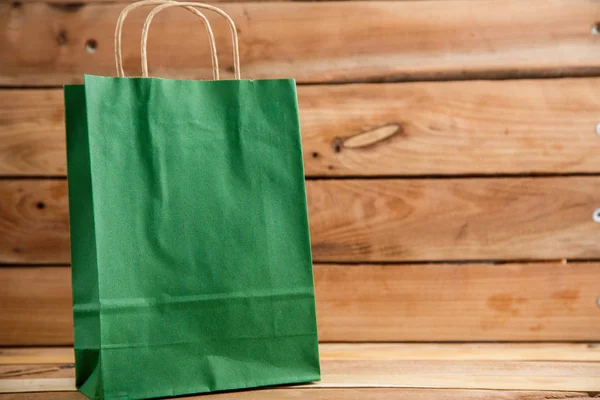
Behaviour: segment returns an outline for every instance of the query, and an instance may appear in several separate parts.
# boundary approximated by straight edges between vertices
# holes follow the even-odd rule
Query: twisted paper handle
[[[169,0],[144,0],[132,4],[124,8],[118,18],[114,39],[115,43],[115,59],[117,71],[117,76],[121,77],[125,76],[123,67],[122,52],[122,30],[124,21],[131,10],[144,5],[162,5],[169,4],[173,6],[182,6],[202,19],[205,25],[209,38],[210,49],[213,69],[213,79],[219,80],[218,62],[214,35],[209,22],[205,16],[191,5],[196,3],[181,4],[175,1]],[[149,23],[147,18],[145,26],[146,36],[147,38],[147,27]],[[147,64],[143,68],[146,72],[145,76],[147,76]],[[144,53],[143,64],[145,64],[146,57]],[[239,77],[239,56],[238,58],[238,75]],[[155,11],[152,15],[156,13]]]
[[[229,16],[229,15],[219,8],[207,4],[194,2],[182,2],[168,1],[152,10],[147,17],[142,33],[141,49],[142,67],[142,77],[148,77],[147,50],[147,39],[149,27],[154,16],[159,12],[167,8],[177,6],[198,8],[210,10],[214,11],[225,18],[229,24],[232,36],[233,46],[234,75],[237,80],[241,79],[239,53],[239,48],[237,31],[233,21]]]

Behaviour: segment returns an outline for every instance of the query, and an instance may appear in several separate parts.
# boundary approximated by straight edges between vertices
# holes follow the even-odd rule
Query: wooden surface
[[[415,388],[419,387],[457,389],[518,390],[547,390],[592,392],[600,389],[600,363],[598,359],[600,348],[594,344],[588,344],[583,350],[591,354],[593,361],[582,362],[575,358],[564,357],[564,344],[546,344],[544,349],[548,356],[552,356],[554,345],[558,350],[557,360],[548,361],[527,360],[522,357],[517,361],[510,358],[514,354],[512,346],[499,344],[479,345],[479,357],[467,360],[459,358],[453,359],[443,356],[438,359],[432,358],[433,345],[426,349],[421,345],[415,345],[413,350],[408,352],[415,358],[406,357],[406,352],[412,345],[374,344],[363,344],[331,345],[323,344],[321,348],[322,357],[321,362],[322,380],[313,384],[291,386],[269,390],[280,391],[294,390],[299,395],[306,389],[317,393],[327,389],[374,388]],[[55,391],[74,391],[74,370],[72,362],[62,363],[49,361],[42,348],[42,359],[50,362],[43,364],[0,364],[0,392]],[[458,354],[466,345],[438,345],[441,354],[452,352]],[[398,389],[386,393],[390,395],[408,394],[412,392]],[[36,361],[30,350],[26,350],[30,362]],[[489,360],[502,354],[503,349],[508,350],[501,359]],[[255,391],[245,391],[243,395],[259,394]],[[488,398],[478,392],[474,398]],[[428,359],[424,360],[419,355],[422,350]],[[344,353],[334,352],[344,345]],[[536,350],[539,345],[531,344],[532,349]],[[471,398],[468,392],[464,392],[465,398]],[[522,397],[502,397],[510,399]],[[12,349],[13,354],[20,350]],[[63,349],[64,353],[73,350]]]
[[[238,24],[243,78],[297,78],[312,239],[319,333],[321,345],[323,381],[314,384],[191,397],[197,399],[276,399],[535,400],[596,398],[600,391],[599,224],[592,221],[593,210],[600,209],[600,113],[600,6],[596,0],[488,0],[305,2],[220,2]],[[72,400],[85,398],[74,391],[73,351],[70,347],[7,348],[2,346],[71,345],[73,333],[71,299],[62,84],[80,82],[83,74],[114,75],[113,34],[116,15],[128,1],[97,0],[77,2],[0,2],[0,389],[0,400]],[[189,14],[173,9],[156,19],[149,41],[150,75],[183,79],[209,79],[210,61],[203,28]],[[139,76],[139,35],[144,12],[133,12],[124,27],[125,71]],[[230,37],[224,22],[213,18],[223,76],[232,76]],[[520,343],[457,343],[469,341],[524,341]],[[580,78],[524,80],[520,79],[564,76]]]
[[[0,264],[8,262],[39,263],[59,263],[69,259],[69,230],[67,184],[66,180],[0,180],[0,247]],[[4,254],[11,254],[7,258]]]
[[[554,80],[468,81],[426,83],[299,86],[298,91],[306,175],[312,177],[544,173],[556,174],[600,172],[600,137],[595,132],[600,106],[600,78]],[[63,98],[62,89],[0,90],[0,176],[66,176],[66,164]],[[389,126],[393,135],[382,139],[377,136],[378,130]]]
[[[543,264],[471,265],[374,265],[356,266],[318,265],[315,269],[318,323],[321,340],[340,341],[412,341],[559,340],[600,340],[600,310],[596,304],[598,294],[597,277],[600,272],[600,263],[566,264],[547,263]]]
[[[446,361],[419,361],[371,360],[352,361],[325,360],[321,362],[322,381],[309,385],[312,389],[331,388],[371,388],[384,387],[393,388],[418,387],[464,389],[542,390],[594,391],[600,388],[600,363],[559,362],[472,361],[468,362]],[[0,392],[59,391],[75,390],[75,380],[73,364],[65,365],[34,365],[28,366],[12,365],[0,367]],[[306,385],[295,385],[301,387]]]
[[[592,220],[594,210],[600,207],[600,177],[553,177],[549,178],[460,179],[332,180],[313,180],[307,182],[310,227],[314,261],[320,262],[391,262],[396,261],[596,259],[600,257],[600,225]],[[69,264],[67,180],[29,180],[0,180],[0,263]]]
[[[31,175],[50,176],[54,175],[66,176],[66,163],[64,107],[63,94],[62,89],[44,90],[9,90],[0,90],[0,176],[26,176]]]
[[[283,389],[266,389],[206,395],[179,397],[177,399],[198,400],[212,399],[219,400],[295,400],[299,399],[314,400],[542,400],[593,399],[587,393],[579,392],[533,391],[511,391],[436,389],[360,388],[337,388],[333,389],[323,388],[316,390],[312,388],[287,388]],[[88,400],[85,396],[76,392],[46,392],[44,393],[22,393],[0,394],[0,400]]]
[[[441,264],[425,265],[338,265],[323,264],[315,266],[315,280],[319,337],[323,341],[586,341],[600,341],[600,327],[597,277],[600,273],[600,263],[542,264],[468,265]],[[0,343],[7,345],[63,345],[72,343],[72,323],[70,273],[69,267],[2,267],[0,273],[3,289],[0,294]],[[477,350],[473,349],[461,356],[450,355],[454,358],[469,358]],[[564,353],[570,357],[584,361],[584,354]],[[538,353],[522,355],[539,360],[547,360]],[[338,356],[342,357],[344,350],[338,348]],[[515,349],[512,358],[519,359]]]
[[[222,7],[236,21],[239,32],[243,76],[249,78],[295,77],[299,82],[347,82],[388,80],[581,75],[600,73],[599,35],[592,34],[592,28],[600,18],[600,8],[594,0],[478,0],[445,0],[432,4],[427,1],[365,2],[318,2],[222,3]],[[80,82],[83,74],[114,75],[113,38],[115,22],[124,3],[97,3],[69,7],[55,6],[45,3],[5,3],[0,8],[0,85],[33,86]],[[206,39],[198,20],[181,10],[173,10],[157,17],[149,39],[150,72],[153,76],[188,78],[210,78],[210,60]],[[128,74],[139,75],[139,37],[144,12],[131,13],[124,30],[124,60]],[[225,22],[213,19],[223,70],[231,74],[230,39]]]
[[[51,267],[45,268],[13,268],[1,267],[0,272],[1,288],[0,292],[0,341],[3,345],[62,344],[73,343],[73,336],[72,295],[71,291],[70,268],[66,267],[58,268]]]
[[[600,226],[592,220],[593,211],[600,205],[600,179],[593,177],[571,178],[538,178],[411,180],[357,180],[307,181],[309,213],[314,260],[331,262],[382,261],[406,261],[512,259],[587,259],[600,257]]]
[[[559,342],[545,343],[367,343],[325,343],[321,342],[319,346],[320,360],[396,360],[413,361],[442,360],[469,361],[559,361],[600,362],[600,343],[563,343]],[[74,363],[73,347],[0,347],[0,365],[70,364]]]

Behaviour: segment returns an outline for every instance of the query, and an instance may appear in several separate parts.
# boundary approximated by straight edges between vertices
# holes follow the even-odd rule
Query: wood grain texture
[[[326,343],[320,342],[319,347],[320,360],[411,360],[415,361],[438,360],[473,361],[554,361],[600,362],[600,342],[581,343],[556,342],[548,343],[481,343],[345,343]],[[67,365],[75,363],[73,347],[0,347],[0,366],[9,365],[19,365],[25,367],[29,365],[56,364]]]
[[[517,259],[591,259],[600,257],[600,249],[597,244],[600,237],[600,226],[592,220],[593,211],[600,205],[600,179],[595,177],[537,178],[418,180],[328,180],[307,182],[309,212],[314,260],[336,262],[383,261]]]
[[[368,389],[360,388],[346,389],[342,388],[330,389],[323,388],[317,390],[313,388],[280,388],[274,389],[250,390],[208,395],[179,397],[178,399],[197,400],[211,399],[220,400],[295,400],[299,399],[314,400],[545,400],[592,399],[587,393],[576,392],[528,391],[463,390],[431,389],[381,388],[372,388]],[[85,396],[77,392],[43,392],[41,393],[22,393],[0,394],[0,400],[88,400]]]
[[[367,2],[331,2],[221,3],[222,7],[236,22],[239,29],[243,77],[256,78],[294,77],[300,82],[335,82],[488,77],[556,76],[600,73],[600,36],[592,34],[592,27],[600,18],[600,10],[594,0],[525,0],[493,1],[448,0],[437,2],[434,8],[427,1]],[[114,75],[113,35],[116,17],[126,3],[98,3],[72,7],[57,6],[44,3],[27,3],[17,7],[4,2],[0,7],[0,85],[37,86],[80,82],[83,74]],[[210,60],[207,44],[199,22],[180,10],[166,13],[157,18],[149,40],[149,58],[151,75],[189,79],[210,78]],[[124,32],[124,60],[128,74],[139,75],[139,43],[143,12],[134,12],[127,22]],[[225,22],[215,20],[215,31],[222,66],[231,75],[230,40]]]
[[[547,341],[598,340],[600,324],[596,302],[598,291],[592,282],[598,280],[600,264],[547,264],[482,265],[416,265],[356,266],[324,265],[315,267],[315,281],[317,297],[317,310],[320,337],[324,340],[341,341],[505,341],[523,340],[530,341]]]
[[[0,347],[0,365],[7,365],[50,364],[63,364],[74,363],[74,353],[72,347],[20,347],[16,348],[6,347]]]
[[[317,390],[328,388],[414,388],[418,387],[468,389],[534,390],[594,391],[600,389],[600,363],[495,361],[441,361],[381,360],[375,358],[361,361],[349,360],[322,360],[321,365],[321,381],[306,385],[287,386]],[[67,391],[75,389],[73,364],[25,366],[14,365],[0,368],[0,392],[55,391]],[[35,385],[44,385],[38,389]]]
[[[0,246],[0,262],[9,261],[27,263],[56,263],[70,258],[69,247],[69,231],[67,186],[65,180],[0,180]]]
[[[600,343],[563,343],[559,342],[549,343],[437,343],[320,343],[319,350],[321,360],[367,360],[371,359],[384,360],[417,360],[424,361],[428,360],[483,361],[555,361],[600,362]],[[38,349],[29,357],[31,361],[42,359],[49,359],[45,349]],[[59,348],[63,354],[69,354],[71,358],[57,358],[53,363],[72,362],[73,356],[71,348]],[[0,364],[15,358],[4,357],[0,349]],[[25,351],[19,348],[19,352]]]
[[[68,363],[66,364],[58,363],[56,364],[49,364],[27,365],[16,364],[12,365],[0,365],[0,384],[8,380],[21,379],[25,380],[41,378],[49,379],[72,378],[74,377],[74,363]]]
[[[0,330],[0,345],[33,345],[73,344],[73,325],[71,283],[70,268],[66,267],[32,268],[0,268]]]
[[[518,362],[477,361],[469,362],[443,361],[390,361],[370,360],[368,361],[323,361],[322,366],[322,380],[314,385],[320,387],[415,387],[532,390],[594,391],[600,389],[600,364],[592,363]]]
[[[554,80],[470,81],[424,83],[299,86],[298,91],[306,177],[379,176],[467,174],[578,173],[600,172],[600,138],[595,132],[600,104],[600,78]],[[66,168],[63,95],[60,89],[36,90],[0,90],[0,176],[66,176]],[[392,136],[376,136],[383,132]]]
[[[594,210],[600,207],[600,177],[554,177],[550,178],[455,179],[339,180],[307,180],[308,203],[313,257],[316,262],[364,262],[479,260],[527,260],[600,259],[600,225],[592,220]],[[67,184],[65,180],[0,180],[0,263],[66,264],[70,261],[69,246]]]
[[[573,264],[543,263],[544,264],[470,265],[319,265],[314,266],[319,338],[324,341],[600,341],[600,323],[597,304],[600,263],[577,263]],[[64,345],[72,343],[72,324],[70,274],[69,267],[0,267],[0,301],[3,311],[0,315],[0,345]],[[478,360],[490,351],[465,349],[463,360]],[[597,361],[597,346],[579,350],[587,354],[576,361]],[[342,358],[348,349],[327,348],[328,358]],[[365,349],[362,354],[380,358],[385,351],[379,348]],[[539,355],[524,353],[513,359],[547,360]],[[449,359],[435,353],[425,359]],[[507,360],[496,354],[494,360]],[[418,354],[410,359],[424,359]],[[563,355],[563,359],[574,357]]]
[[[63,94],[62,89],[44,90],[0,90],[0,176],[66,176],[66,162],[64,109]]]
[[[600,171],[600,137],[596,133],[596,124],[600,122],[598,111],[600,107],[600,79],[566,79],[562,80],[488,81],[470,81],[425,83],[304,86],[298,90],[306,170],[307,176],[374,176],[407,175],[497,174],[594,172]],[[396,133],[384,139],[377,138],[378,128],[393,127],[399,127]]]

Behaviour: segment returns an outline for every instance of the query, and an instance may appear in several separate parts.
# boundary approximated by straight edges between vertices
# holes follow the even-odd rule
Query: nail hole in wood
[[[37,202],[36,204],[36,208],[39,209],[44,209],[45,207],[45,203],[40,201],[41,202]]]
[[[591,33],[594,35],[600,35],[600,22],[597,22],[592,26]]]
[[[49,2],[48,6],[64,12],[74,13],[80,10],[85,4],[82,2],[73,2],[69,3],[57,2]]]
[[[96,40],[94,39],[90,39],[86,42],[85,47],[86,51],[90,53],[94,53],[96,50],[98,45]]]
[[[318,158],[319,154],[318,152],[313,152],[312,155],[313,158]]]
[[[62,30],[58,33],[57,38],[57,43],[60,45],[65,45],[67,42],[67,35],[66,31]]]
[[[22,6],[22,2],[18,1],[16,1],[12,3],[12,7],[15,8],[20,8]]]
[[[343,139],[339,138],[335,138],[332,143],[332,147],[334,152],[337,153],[341,152],[341,151],[343,144]]]

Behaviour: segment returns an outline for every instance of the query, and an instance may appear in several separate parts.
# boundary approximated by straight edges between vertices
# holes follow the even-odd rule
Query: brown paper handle
[[[170,0],[145,0],[133,3],[125,7],[121,12],[118,18],[115,30],[114,39],[114,49],[117,74],[118,77],[124,77],[125,75],[123,67],[122,56],[122,30],[124,21],[130,11],[141,6],[148,5],[155,5],[164,4]]]
[[[239,48],[237,31],[233,21],[229,16],[229,15],[219,8],[207,4],[195,2],[179,2],[169,1],[153,9],[149,14],[144,25],[142,33],[141,55],[142,57],[142,77],[148,77],[147,54],[146,50],[148,31],[149,27],[154,15],[164,9],[176,6],[187,6],[214,11],[225,18],[229,24],[232,36],[233,46],[234,75],[237,80],[241,79],[239,53]]]
[[[117,21],[114,38],[114,48],[117,73],[117,77],[124,77],[125,75],[123,67],[122,52],[122,32],[123,24],[129,12],[134,9],[146,5],[161,5],[167,3],[176,3],[175,1],[169,0],[143,0],[129,5],[122,10]],[[210,24],[206,18],[201,12],[190,6],[184,7],[201,18],[205,24],[208,33],[211,50],[213,66],[213,79],[219,79],[218,68],[218,61],[216,55],[216,48],[212,31]]]
[[[213,75],[213,80],[219,80],[219,68],[214,35],[210,23],[204,14],[192,6],[187,6],[179,3],[169,2],[153,8],[147,17],[142,31],[141,48],[142,77],[148,77],[147,45],[147,40],[150,24],[155,14],[166,8],[173,6],[177,6],[185,8],[202,19],[205,25],[209,38]]]

